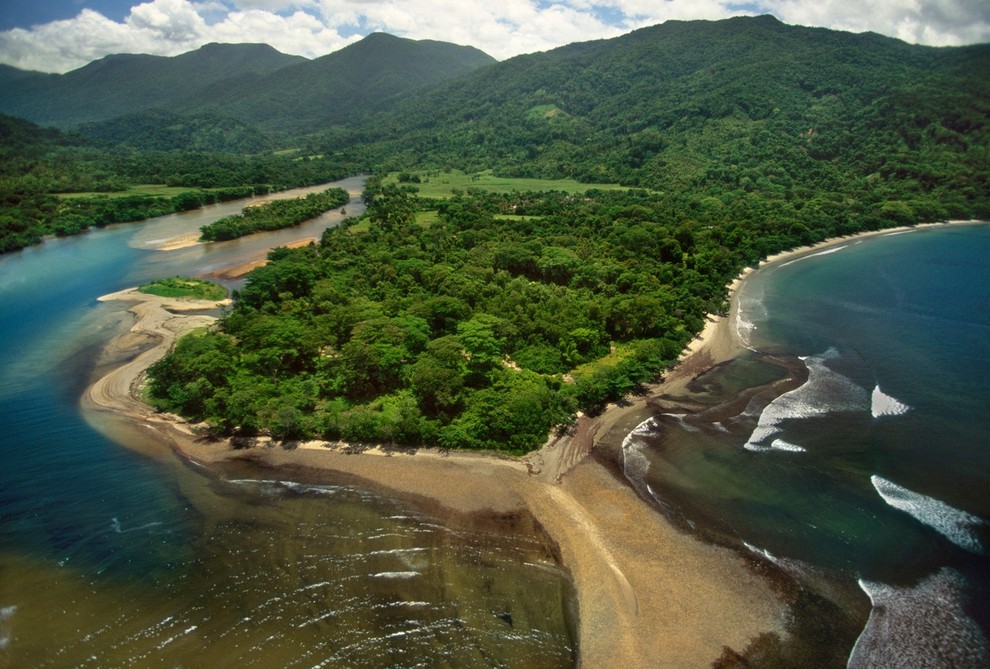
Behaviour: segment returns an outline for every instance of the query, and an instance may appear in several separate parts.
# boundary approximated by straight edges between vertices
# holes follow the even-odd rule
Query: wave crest
[[[911,410],[911,407],[886,394],[876,385],[871,395],[871,413],[873,417],[902,415]]]
[[[910,515],[920,522],[932,528],[958,546],[975,554],[984,554],[984,548],[980,540],[972,530],[984,523],[979,517],[951,506],[939,500],[917,493],[877,475],[873,475],[870,480],[878,493],[889,505]]]

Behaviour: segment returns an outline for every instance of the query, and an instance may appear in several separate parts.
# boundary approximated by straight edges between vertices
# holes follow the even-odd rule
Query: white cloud
[[[941,46],[970,44],[990,41],[990,3],[985,0],[921,0],[870,2],[854,0],[764,0],[763,5],[786,23],[825,27],[856,32],[872,31],[914,43]]]
[[[286,0],[148,0],[133,7],[129,15],[119,23],[85,8],[73,19],[0,32],[0,62],[23,68],[64,72],[111,53],[144,53],[171,55],[194,49],[208,42],[265,42],[284,52],[315,57],[334,51],[370,32],[381,31],[416,39],[434,39],[475,46],[498,58],[553,48],[567,43],[610,37],[640,27],[672,19],[717,19],[740,14],[772,13],[786,23],[821,26],[858,32],[871,30],[916,43],[940,45],[990,42],[990,1],[977,0],[756,0],[747,3],[736,0]]]

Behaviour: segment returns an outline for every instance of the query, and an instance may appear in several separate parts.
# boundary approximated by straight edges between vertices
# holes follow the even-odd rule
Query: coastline
[[[354,456],[347,449],[310,441],[290,448],[270,445],[236,449],[230,442],[206,443],[179,417],[158,414],[136,398],[145,369],[166,354],[179,335],[212,322],[212,317],[182,313],[215,305],[157,298],[125,290],[99,299],[134,301],[129,310],[139,319],[132,329],[110,344],[122,351],[149,340],[156,345],[92,384],[82,401],[88,410],[108,412],[153,431],[184,459],[208,466],[231,461],[249,461],[260,466],[302,470],[311,476],[342,476],[419,504],[466,518],[530,513],[557,546],[562,564],[570,571],[577,595],[579,663],[588,667],[622,663],[628,667],[673,666],[709,666],[728,648],[741,654],[753,640],[770,632],[786,640],[786,622],[791,615],[783,594],[734,550],[713,545],[679,530],[652,507],[609,465],[608,456],[620,453],[625,435],[654,413],[648,401],[661,395],[675,395],[700,374],[746,350],[735,329],[738,290],[754,269],[748,267],[729,285],[730,311],[727,317],[708,316],[703,331],[688,346],[662,382],[595,417],[582,416],[571,433],[520,459],[473,453],[441,454],[438,450],[392,451],[373,449]],[[892,234],[922,227],[910,226],[836,238],[769,257],[759,267],[795,259],[866,236]]]

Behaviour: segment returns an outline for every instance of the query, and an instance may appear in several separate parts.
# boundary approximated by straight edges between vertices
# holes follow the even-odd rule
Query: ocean
[[[486,527],[465,527],[366,489],[230,467],[208,475],[177,459],[165,445],[80,409],[80,398],[89,383],[119,361],[102,356],[103,345],[133,323],[120,303],[97,303],[97,297],[166,275],[202,275],[241,263],[261,249],[320,232],[343,217],[335,211],[292,230],[166,252],[153,251],[155,245],[244,207],[242,200],[135,224],[119,225],[0,256],[0,667],[7,669],[170,666],[197,667],[571,667],[575,660],[573,588],[538,530],[532,526],[494,522]],[[338,185],[360,191],[362,180],[355,177]],[[364,207],[357,198],[346,207],[353,216]]]
[[[832,656],[848,654],[849,667],[982,667],[990,665],[990,444],[986,435],[990,414],[990,225],[956,224],[857,238],[761,269],[743,283],[735,326],[748,352],[698,378],[685,395],[699,411],[660,411],[627,438],[623,451],[627,478],[669,516],[726,544],[739,546],[830,602],[818,626],[836,631]]]

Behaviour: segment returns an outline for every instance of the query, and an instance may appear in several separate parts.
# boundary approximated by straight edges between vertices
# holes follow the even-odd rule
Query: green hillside
[[[202,129],[204,122],[221,117],[282,134],[308,133],[333,125],[352,122],[389,108],[412,93],[496,61],[477,49],[434,41],[415,41],[382,34],[374,34],[341,50],[311,61],[279,52],[264,44],[211,44],[173,58],[130,54],[109,56],[64,75],[42,75],[6,68],[0,72],[0,112],[63,128],[87,124],[86,133],[105,139],[161,149],[175,144],[185,136],[192,143],[181,147],[217,150],[217,132]],[[220,150],[241,151],[241,139],[220,146]],[[162,124],[162,116],[178,114],[191,117],[190,121],[171,118]],[[173,125],[186,126],[180,133],[170,131]],[[149,129],[154,138],[150,143],[144,136]]]
[[[251,154],[276,149],[276,144],[267,134],[237,119],[213,113],[203,113],[183,115],[158,109],[151,109],[128,114],[108,120],[79,126],[79,131],[82,135],[105,143],[127,145],[141,149],[164,151],[178,150]]]
[[[990,46],[930,49],[875,35],[786,26],[769,16],[712,22],[669,22],[610,40],[576,44],[544,53],[521,56],[468,75],[408,101],[387,118],[352,137],[354,150],[388,170],[454,167],[470,172],[493,170],[502,176],[572,178],[588,182],[610,182],[719,196],[733,192],[798,205],[818,197],[841,203],[853,197],[864,206],[909,198],[919,219],[969,215],[987,208],[987,153],[990,137]],[[343,150],[340,136],[313,151]]]
[[[413,93],[495,62],[493,58],[475,48],[428,40],[416,41],[377,33],[331,54],[284,69],[259,81],[232,87],[227,91],[200,97],[191,108],[202,110],[214,110],[266,129],[287,132],[312,132],[330,125],[359,122],[370,114],[390,108]]]

